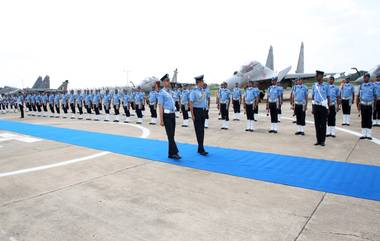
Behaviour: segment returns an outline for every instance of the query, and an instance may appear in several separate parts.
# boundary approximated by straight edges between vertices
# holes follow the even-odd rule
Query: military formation
[[[175,159],[181,159],[174,139],[175,133],[176,119],[182,115],[182,127],[188,127],[190,118],[192,119],[198,144],[198,153],[202,155],[208,154],[204,147],[204,129],[208,128],[209,111],[211,102],[211,92],[204,80],[204,75],[195,77],[195,85],[182,85],[171,83],[168,74],[155,84],[147,96],[141,87],[131,90],[123,89],[120,93],[118,89],[110,90],[74,90],[52,93],[40,93],[26,94],[21,92],[15,96],[0,97],[0,113],[15,112],[18,107],[23,119],[25,108],[29,116],[38,116],[55,118],[121,122],[127,123],[131,122],[131,116],[135,116],[136,124],[142,124],[145,111],[150,111],[150,125],[160,124],[165,127],[169,142],[169,157]],[[325,146],[326,137],[336,138],[336,115],[342,109],[342,126],[349,126],[352,106],[356,104],[361,117],[362,135],[360,139],[372,139],[372,126],[380,127],[380,72],[376,77],[376,82],[369,82],[370,77],[367,72],[364,76],[364,81],[355,93],[355,87],[350,83],[350,79],[346,79],[340,86],[335,85],[335,78],[330,76],[328,83],[324,82],[324,73],[316,70],[316,83],[311,86],[311,97],[309,91],[302,79],[297,79],[291,91],[290,100],[290,105],[294,113],[297,129],[294,135],[305,136],[306,115],[309,105],[309,99],[311,99],[310,109],[313,114],[317,141],[315,145]],[[222,83],[216,94],[216,103],[219,114],[219,118],[222,122],[221,130],[229,130],[230,106],[232,102],[233,121],[240,121],[244,112],[247,121],[245,131],[254,132],[257,119],[261,92],[255,82],[249,80],[242,90],[237,83],[233,89],[227,88],[227,83]],[[283,87],[277,83],[277,79],[273,78],[269,87],[266,91],[266,106],[267,116],[270,116],[270,128],[268,132],[276,135],[279,131],[283,102]]]

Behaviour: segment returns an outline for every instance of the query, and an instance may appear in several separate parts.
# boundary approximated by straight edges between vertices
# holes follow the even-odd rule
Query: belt
[[[307,104],[305,102],[301,102],[295,101],[295,104],[298,105],[302,105]]]
[[[247,103],[247,101],[244,103],[249,105],[253,104],[253,101],[248,101]]]
[[[164,109],[164,113],[167,114],[171,114],[176,112],[173,111],[168,109]]]
[[[351,100],[351,98],[344,98],[343,96],[342,100]]]
[[[359,103],[362,105],[370,106],[374,103],[372,101],[368,102],[362,101]]]
[[[205,111],[206,110],[208,109],[206,108],[194,107],[194,109],[201,110]]]
[[[274,101],[269,101],[269,103],[273,104],[277,104],[277,101],[273,102]]]

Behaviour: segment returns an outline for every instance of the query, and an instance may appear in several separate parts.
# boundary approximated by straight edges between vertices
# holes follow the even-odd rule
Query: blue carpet
[[[84,131],[42,125],[38,125],[14,121],[0,120],[0,129],[19,133],[59,142],[106,151],[157,161],[213,172],[287,185],[331,193],[367,199],[380,201],[380,167],[300,157],[233,149],[214,147],[206,147],[210,154],[207,158],[196,154],[197,146],[190,144],[178,144],[183,159],[179,161],[173,161],[167,158],[167,141],[143,139],[132,137]]]

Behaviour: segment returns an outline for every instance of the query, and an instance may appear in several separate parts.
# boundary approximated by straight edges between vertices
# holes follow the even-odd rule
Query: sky
[[[0,86],[31,87],[39,75],[50,75],[51,87],[56,89],[65,79],[69,80],[69,88],[87,88],[107,86],[127,86],[127,79],[137,84],[145,78],[151,76],[161,77],[166,73],[172,74],[174,69],[178,67],[178,81],[183,82],[192,82],[194,76],[204,74],[206,82],[219,83],[229,78],[235,70],[239,70],[242,65],[254,60],[265,64],[269,46],[273,45],[275,70],[279,71],[291,65],[291,72],[295,72],[301,41],[305,43],[305,72],[314,72],[317,68],[329,72],[343,72],[354,66],[367,70],[380,63],[380,23],[379,19],[380,1],[374,0],[267,0],[263,1],[249,0],[218,1],[204,0],[129,0],[0,0]]]

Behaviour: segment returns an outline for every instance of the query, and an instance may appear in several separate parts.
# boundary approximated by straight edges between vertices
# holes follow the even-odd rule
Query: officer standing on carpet
[[[369,82],[370,78],[370,74],[366,73],[363,78],[364,82],[361,84],[357,98],[357,107],[359,111],[361,114],[361,119],[362,135],[359,139],[365,139],[372,140],[372,115],[374,100],[376,99],[375,88],[374,84]]]
[[[235,86],[232,91],[232,98],[234,114],[233,120],[240,120],[240,112],[242,96],[242,92],[240,88],[238,83],[236,83]]]
[[[329,96],[330,100],[328,117],[327,122],[327,130],[326,137],[331,137],[335,138],[336,136],[336,128],[335,130],[336,124],[336,114],[340,109],[340,102],[341,104],[340,95],[340,90],[335,84],[334,86],[335,79],[332,75],[329,79]]]
[[[307,87],[303,84],[302,79],[297,79],[296,84],[293,89],[292,100],[294,112],[296,116],[297,131],[294,135],[305,135],[304,131],[305,123],[306,125],[305,120],[308,102],[308,91]]]
[[[329,86],[325,83],[323,81],[324,72],[316,70],[316,77],[317,83],[314,84],[312,88],[312,111],[314,118],[316,133],[317,142],[313,145],[325,146],[326,132],[326,121],[328,113],[328,109],[330,104],[329,95]]]
[[[170,84],[169,75],[167,74],[160,79],[163,83],[163,89],[160,90],[158,97],[158,102],[160,118],[160,125],[165,127],[166,132],[168,139],[168,158],[177,160],[181,159],[178,153],[179,152],[174,138],[175,137],[176,115],[175,117],[176,108],[174,99],[170,89]]]
[[[207,94],[204,85],[204,75],[195,77],[196,85],[192,90],[190,94],[190,108],[192,115],[193,120],[198,144],[198,153],[204,156],[208,155],[204,148],[204,133],[207,108],[208,108]]]
[[[373,122],[373,126],[378,127],[380,127],[380,71],[376,76],[376,82],[373,83],[373,84],[375,88],[375,93],[376,97],[374,105]]]
[[[342,111],[343,113],[343,121],[342,125],[345,126],[349,126],[350,124],[351,104],[352,105],[355,99],[355,95],[354,86],[350,83],[350,79],[348,76],[345,80],[345,83],[342,85],[341,90]]]

